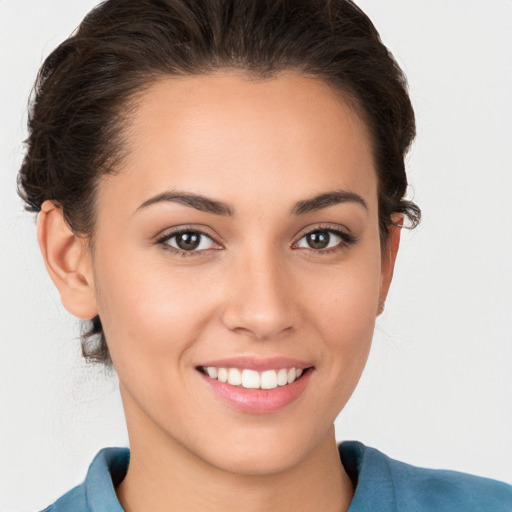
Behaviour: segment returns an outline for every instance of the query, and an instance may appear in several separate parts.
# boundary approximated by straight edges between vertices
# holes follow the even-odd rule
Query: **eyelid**
[[[293,249],[300,240],[309,234],[319,231],[324,231],[332,233],[338,236],[342,239],[342,243],[335,247],[327,249],[308,249],[314,252],[320,253],[324,252],[324,253],[352,245],[356,243],[358,239],[346,226],[338,224],[319,224],[303,228],[294,238],[294,242],[291,244]],[[301,250],[309,250],[303,248]]]
[[[318,224],[310,225],[306,227],[301,229],[294,237],[294,244],[300,239],[306,235],[318,231],[327,231],[332,232],[339,233],[348,239],[352,239],[356,242],[356,237],[349,228],[341,224],[322,223]]]
[[[212,240],[213,244],[218,247],[211,248],[214,250],[219,250],[224,248],[222,243],[218,241],[218,237],[209,232],[210,230],[204,227],[195,225],[183,225],[166,229],[162,231],[153,238],[153,243],[156,245],[161,245],[164,249],[176,254],[191,256],[194,255],[199,255],[212,249],[192,250],[188,251],[179,249],[165,243],[166,242],[173,237],[181,234],[190,232],[197,233]]]

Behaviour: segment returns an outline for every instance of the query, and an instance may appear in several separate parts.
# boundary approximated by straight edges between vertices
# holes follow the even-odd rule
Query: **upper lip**
[[[236,368],[241,369],[249,369],[257,371],[262,371],[274,369],[290,368],[305,369],[314,365],[310,362],[289,357],[279,356],[269,357],[265,358],[252,356],[238,356],[234,357],[224,358],[204,362],[198,365],[198,367]]]

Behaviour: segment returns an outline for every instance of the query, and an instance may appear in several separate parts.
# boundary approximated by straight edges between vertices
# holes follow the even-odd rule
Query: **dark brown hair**
[[[37,77],[30,114],[26,154],[19,175],[19,191],[30,211],[39,211],[43,202],[49,199],[59,206],[74,232],[92,239],[94,232],[95,190],[102,174],[116,171],[123,156],[122,123],[128,116],[135,96],[162,76],[207,74],[221,68],[237,68],[255,77],[268,78],[285,69],[323,79],[356,106],[370,130],[379,183],[379,212],[381,239],[385,244],[393,212],[403,213],[414,227],[419,222],[420,210],[415,204],[404,199],[407,187],[404,158],[415,134],[415,121],[403,74],[367,16],[350,0],[106,0],[90,12],[73,35],[59,46],[45,61]],[[90,360],[112,364],[100,320],[97,316],[91,322],[82,338],[82,352]]]

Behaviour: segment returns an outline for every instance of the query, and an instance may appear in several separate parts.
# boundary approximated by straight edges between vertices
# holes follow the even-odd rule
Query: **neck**
[[[160,512],[172,510],[206,512],[220,511],[227,512],[254,512],[264,510],[268,512],[310,512],[321,510],[327,512],[342,512],[348,509],[353,493],[352,484],[340,461],[332,427],[320,444],[298,464],[288,469],[270,474],[250,475],[231,472],[210,465],[161,433],[147,437],[130,436],[131,444],[130,464],[126,477],[116,490],[120,502],[126,512],[139,512],[147,510]]]

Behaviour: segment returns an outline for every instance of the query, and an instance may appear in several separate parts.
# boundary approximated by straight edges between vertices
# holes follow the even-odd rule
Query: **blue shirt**
[[[452,471],[425,469],[416,467],[391,459],[375,449],[369,448],[358,442],[344,442],[339,445],[340,458],[348,474],[356,486],[355,494],[347,512],[512,512],[512,486],[492,480]],[[129,450],[125,448],[107,448],[100,451],[91,464],[84,482],[67,493],[42,512],[124,512],[116,496],[115,488],[125,477],[129,462]]]

